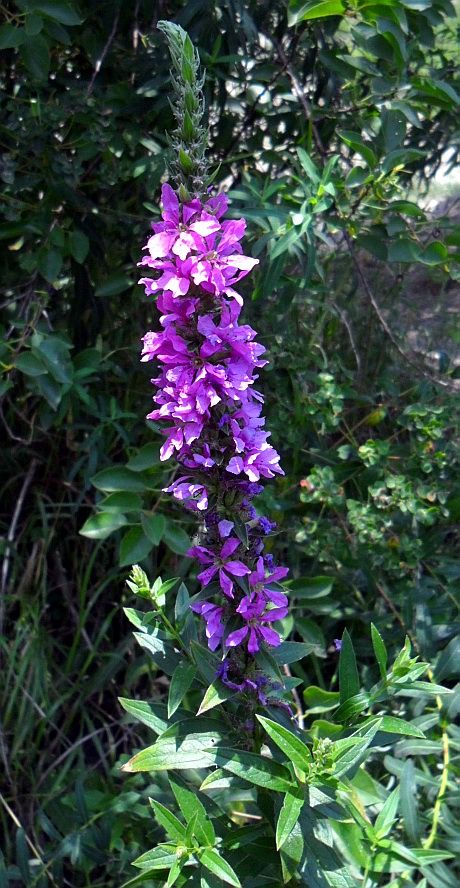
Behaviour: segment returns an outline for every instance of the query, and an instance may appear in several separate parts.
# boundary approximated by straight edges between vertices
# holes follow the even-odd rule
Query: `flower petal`
[[[244,626],[243,628],[235,631],[229,634],[227,638],[225,643],[227,647],[235,647],[243,641],[246,636],[248,632],[248,626]]]

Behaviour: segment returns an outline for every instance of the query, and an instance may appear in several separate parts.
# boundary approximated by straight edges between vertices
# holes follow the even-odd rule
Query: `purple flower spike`
[[[153,361],[155,368],[153,407],[147,418],[163,424],[164,441],[160,451],[161,462],[174,456],[181,469],[179,476],[164,490],[202,518],[199,542],[186,553],[200,563],[198,578],[204,588],[217,579],[222,593],[215,601],[206,600],[191,605],[194,612],[204,617],[209,648],[214,652],[223,641],[227,618],[238,619],[241,625],[229,634],[224,646],[231,649],[245,642],[245,656],[230,653],[222,666],[221,679],[232,689],[254,695],[263,706],[267,703],[266,678],[254,677],[255,667],[246,654],[255,654],[263,643],[277,647],[281,639],[271,625],[287,614],[287,598],[277,585],[289,571],[274,566],[272,556],[264,554],[264,538],[277,526],[265,516],[258,519],[250,500],[262,491],[261,480],[283,473],[262,414],[264,398],[255,386],[259,372],[266,364],[264,347],[256,341],[256,330],[239,322],[243,300],[236,288],[259,261],[243,254],[241,242],[246,226],[245,219],[224,220],[228,202],[225,194],[182,202],[168,183],[162,186],[163,211],[161,221],[153,223],[140,265],[146,294],[156,298],[160,317],[158,329],[145,333],[141,361]]]

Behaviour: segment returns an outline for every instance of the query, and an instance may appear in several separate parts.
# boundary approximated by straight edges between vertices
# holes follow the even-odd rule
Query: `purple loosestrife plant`
[[[163,221],[152,224],[153,234],[148,238],[141,264],[145,275],[140,279],[147,295],[155,295],[160,316],[161,331],[147,333],[143,339],[142,361],[156,360],[160,374],[151,380],[156,389],[153,399],[156,405],[147,418],[165,422],[161,461],[174,456],[181,468],[181,474],[166,490],[200,518],[199,541],[187,554],[196,558],[202,568],[197,576],[202,588],[192,610],[205,618],[208,643],[212,652],[221,647],[223,664],[218,676],[231,687],[242,687],[266,699],[267,689],[260,695],[261,682],[254,679],[257,669],[252,657],[261,645],[280,646],[280,635],[271,624],[287,615],[287,598],[275,585],[289,572],[263,560],[264,539],[275,526],[265,517],[258,518],[250,500],[263,489],[260,481],[282,473],[277,452],[269,442],[270,433],[264,429],[263,397],[255,387],[259,369],[265,366],[264,347],[255,341],[256,333],[249,325],[239,323],[244,300],[236,288],[259,261],[244,254],[241,244],[246,225],[245,219],[225,220],[228,203],[226,194],[210,196],[203,177],[203,159],[195,175],[187,177],[188,162],[175,190],[167,183],[162,187]],[[173,143],[180,156],[187,154],[193,164],[189,145]]]
[[[176,187],[164,184],[162,221],[154,224],[141,262],[146,293],[155,296],[160,314],[159,330],[145,334],[142,359],[158,364],[151,418],[165,424],[161,460],[175,456],[181,474],[165,489],[194,513],[198,521],[197,538],[187,554],[197,562],[200,587],[192,602],[183,583],[178,589],[172,622],[165,611],[166,595],[177,581],[149,583],[143,571],[135,566],[129,587],[152,603],[154,614],[127,608],[128,617],[139,630],[136,637],[162,671],[171,676],[167,704],[122,699],[123,707],[159,735],[155,743],[138,753],[123,766],[125,771],[167,772],[171,791],[167,806],[151,798],[156,820],[169,837],[134,861],[142,872],[125,887],[146,882],[195,888],[226,884],[239,888],[262,888],[287,884],[349,888],[359,885],[379,886],[392,853],[399,873],[410,873],[413,862],[425,867],[434,835],[404,856],[401,844],[388,838],[398,804],[399,788],[386,789],[362,772],[364,759],[404,734],[423,742],[421,728],[396,716],[390,697],[409,695],[440,695],[444,688],[416,680],[427,668],[411,655],[409,640],[392,666],[388,666],[384,642],[375,625],[372,629],[376,683],[367,688],[358,670],[350,634],[337,641],[339,693],[313,687],[303,694],[308,717],[317,712],[334,714],[304,727],[301,696],[294,690],[300,679],[280,674],[279,667],[304,658],[316,645],[281,641],[277,625],[288,613],[283,581],[288,571],[263,550],[275,526],[266,516],[258,516],[252,500],[262,489],[261,482],[283,472],[264,426],[263,398],[254,386],[265,361],[254,330],[240,321],[243,302],[238,285],[257,263],[243,253],[244,220],[226,220],[227,196],[210,194],[206,170],[206,134],[201,124],[202,103],[198,56],[185,32],[176,25],[160,23],[169,41],[175,73],[172,81],[178,97],[174,110],[178,128],[171,138],[171,175]],[[282,696],[290,689],[295,695],[297,723]],[[197,640],[195,613],[202,618],[207,647]],[[358,857],[349,865],[349,848],[358,848]],[[363,785],[367,802],[358,796]],[[380,811],[373,824],[375,805]]]

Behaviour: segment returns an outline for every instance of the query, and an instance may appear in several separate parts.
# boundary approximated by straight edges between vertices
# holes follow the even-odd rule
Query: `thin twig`
[[[304,714],[300,697],[298,693],[296,688],[291,688],[291,694],[295,704],[297,713],[297,719],[299,727],[303,730],[304,726]],[[292,674],[288,665],[284,663],[283,668],[284,674],[288,677],[292,677]]]
[[[117,30],[119,19],[119,11],[117,11],[110,34],[99,58],[96,62],[94,71],[86,93],[86,98],[89,98],[93,90],[96,79],[102,67],[102,65],[108,52]]]
[[[53,884],[58,888],[58,884],[55,880],[50,868],[52,864],[52,860],[46,864],[39,850],[30,839],[20,821],[15,814],[4,797],[0,793],[0,801],[18,829],[23,829],[25,840],[32,852],[43,868],[41,875],[47,872],[47,875]]]
[[[14,540],[16,529],[27,491],[31,483],[38,464],[38,460],[34,458],[31,462],[16,503],[11,522],[7,535],[5,556],[2,567],[2,575],[0,589],[0,636],[3,632],[4,606],[4,595],[6,591],[11,556],[12,544]]]
[[[322,158],[327,154],[323,144],[316,125],[313,119],[311,106],[305,95],[303,87],[299,80],[296,72],[292,64],[287,58],[281,43],[277,42],[275,44],[278,55],[290,79],[295,93],[304,111],[307,124],[311,123],[312,131],[316,146]]]
[[[342,309],[334,302],[331,302],[332,306],[337,312],[339,316],[341,321],[345,327],[347,331],[349,338],[351,347],[356,361],[358,375],[361,369],[361,359],[355,343],[353,332],[346,311]]]
[[[400,346],[386,320],[379,306],[358,260],[350,235],[345,231],[344,236],[354,265],[363,288],[376,315],[383,330],[395,349],[404,360],[407,363],[429,380],[452,390],[452,386],[445,380],[431,374],[416,361],[414,361],[406,351]]]

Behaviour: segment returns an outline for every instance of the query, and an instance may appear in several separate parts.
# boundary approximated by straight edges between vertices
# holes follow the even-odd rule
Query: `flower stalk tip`
[[[165,35],[172,60],[171,81],[175,94],[175,102],[171,104],[177,126],[174,132],[167,138],[171,149],[171,158],[169,165],[172,178],[176,185],[179,198],[183,204],[194,198],[201,198],[206,194],[208,175],[206,152],[208,141],[208,130],[201,124],[204,113],[204,99],[203,90],[205,74],[200,75],[200,57],[188,35],[179,25],[162,20],[158,22],[157,28]]]

